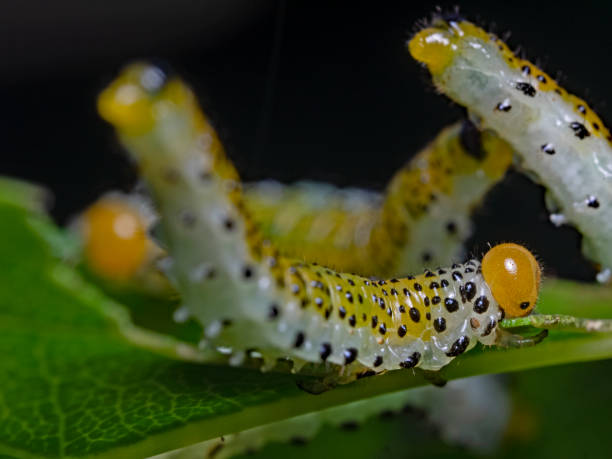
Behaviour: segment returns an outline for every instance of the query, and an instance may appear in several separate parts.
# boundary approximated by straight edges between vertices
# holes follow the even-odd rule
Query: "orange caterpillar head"
[[[491,248],[485,255],[482,261],[482,271],[484,279],[490,288],[493,296],[509,318],[526,316],[534,309],[538,295],[541,273],[541,268],[532,253],[522,246],[512,243],[504,243]]]
[[[117,281],[129,281],[143,267],[150,256],[152,245],[147,236],[147,223],[145,217],[132,205],[117,198],[109,198],[101,199],[89,207],[81,218],[80,224],[86,261],[90,269],[100,276]]]

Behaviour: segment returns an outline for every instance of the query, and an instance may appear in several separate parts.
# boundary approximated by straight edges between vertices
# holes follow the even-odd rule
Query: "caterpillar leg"
[[[446,386],[449,381],[441,376],[440,372],[434,371],[422,370],[424,377],[428,382],[434,386],[442,388]]]
[[[506,330],[502,329],[498,330],[497,339],[495,344],[500,347],[509,348],[519,348],[535,346],[548,336],[548,330],[543,330],[539,333],[533,336],[528,336],[528,337],[512,333]]]
[[[332,389],[338,385],[325,379],[308,379],[300,379],[296,381],[296,385],[302,390],[313,395],[318,395]]]

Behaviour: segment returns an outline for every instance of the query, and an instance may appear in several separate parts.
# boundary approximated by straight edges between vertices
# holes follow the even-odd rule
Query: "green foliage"
[[[227,427],[220,417],[300,393],[290,377],[279,375],[179,362],[130,345],[118,332],[118,325],[99,311],[109,301],[90,286],[78,283],[78,278],[52,256],[50,248],[36,231],[43,217],[30,214],[21,206],[2,205],[0,209],[0,258],[3,262],[0,289],[0,373],[0,451],[19,457],[34,456],[84,456],[107,451],[111,457],[145,455],[181,445],[181,440],[146,442],[151,436],[198,421],[214,418],[219,424],[201,432],[205,435],[221,434]],[[66,282],[66,278],[76,281],[73,286]]]
[[[0,181],[0,312],[0,457],[143,457],[266,423],[379,394],[427,384],[427,375],[418,371],[397,371],[364,380],[315,396],[297,389],[294,376],[196,363],[200,356],[195,348],[157,330],[145,330],[133,325],[124,307],[113,301],[96,286],[84,280],[68,261],[75,245],[40,212],[40,191],[20,183]],[[510,350],[476,349],[457,359],[440,374],[446,378],[457,378],[476,374],[504,372],[570,362],[612,357],[612,336],[608,334],[581,334],[558,331],[535,348]],[[540,304],[543,311],[592,313],[599,317],[610,317],[611,292],[597,287],[549,282]],[[133,310],[142,315],[146,311],[142,302]],[[150,316],[160,314],[151,302]],[[150,326],[164,322],[151,319]],[[168,307],[160,307],[165,316]]]

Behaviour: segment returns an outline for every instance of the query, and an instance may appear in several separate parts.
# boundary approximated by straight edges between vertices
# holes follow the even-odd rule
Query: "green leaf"
[[[300,394],[291,377],[277,374],[262,375],[258,372],[180,362],[130,345],[121,333],[120,319],[112,314],[113,304],[93,288],[81,282],[75,273],[55,260],[48,244],[38,233],[42,218],[28,213],[22,205],[0,205],[0,257],[3,261],[0,288],[0,367],[0,453],[18,457],[77,457],[106,452],[113,457],[134,457],[160,452],[199,438],[199,427],[189,422],[215,418],[208,428],[216,434],[229,428],[223,418],[262,404],[273,402],[288,394]],[[181,426],[183,432],[173,432],[165,439],[154,436]]]
[[[126,309],[105,295],[95,286],[85,281],[64,259],[72,242],[47,219],[33,203],[34,189],[23,184],[9,185],[0,180],[0,353],[0,454],[18,457],[140,457],[159,453],[228,433],[376,395],[426,384],[428,375],[420,371],[402,370],[358,381],[317,396],[303,392],[295,385],[295,376],[189,362],[203,357],[193,347],[164,334],[134,326]],[[438,375],[448,379],[486,373],[496,373],[570,362],[612,357],[612,335],[553,331],[550,338],[534,348],[507,350],[478,348],[455,360]],[[543,292],[540,308],[543,312],[586,313],[592,311],[598,317],[611,317],[612,290],[557,281],[548,282]]]

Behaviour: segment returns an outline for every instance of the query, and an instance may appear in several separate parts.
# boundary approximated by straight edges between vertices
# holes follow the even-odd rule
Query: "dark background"
[[[95,113],[95,96],[123,64],[139,57],[164,58],[195,87],[245,181],[271,177],[287,182],[303,179],[329,181],[342,186],[359,186],[382,190],[390,175],[447,124],[461,117],[463,111],[435,93],[423,70],[411,59],[404,46],[416,22],[428,16],[440,2],[388,2],[273,0],[145,1],[27,1],[3,5],[0,17],[0,134],[2,151],[0,173],[43,183],[55,193],[54,216],[61,224],[109,188],[129,189],[135,178],[111,132]],[[602,102],[610,95],[610,7],[585,1],[569,3],[480,1],[460,3],[462,14],[501,35],[511,30],[510,46],[523,45],[526,55],[555,77],[563,73],[562,85],[586,98],[605,120],[612,109]],[[548,223],[541,189],[512,172],[504,183],[495,189],[475,218],[478,229],[469,246],[477,250],[489,241],[522,241],[538,253],[548,274],[590,280],[594,272],[579,254],[579,235],[570,228],[555,229]],[[455,4],[442,2],[443,9]]]

